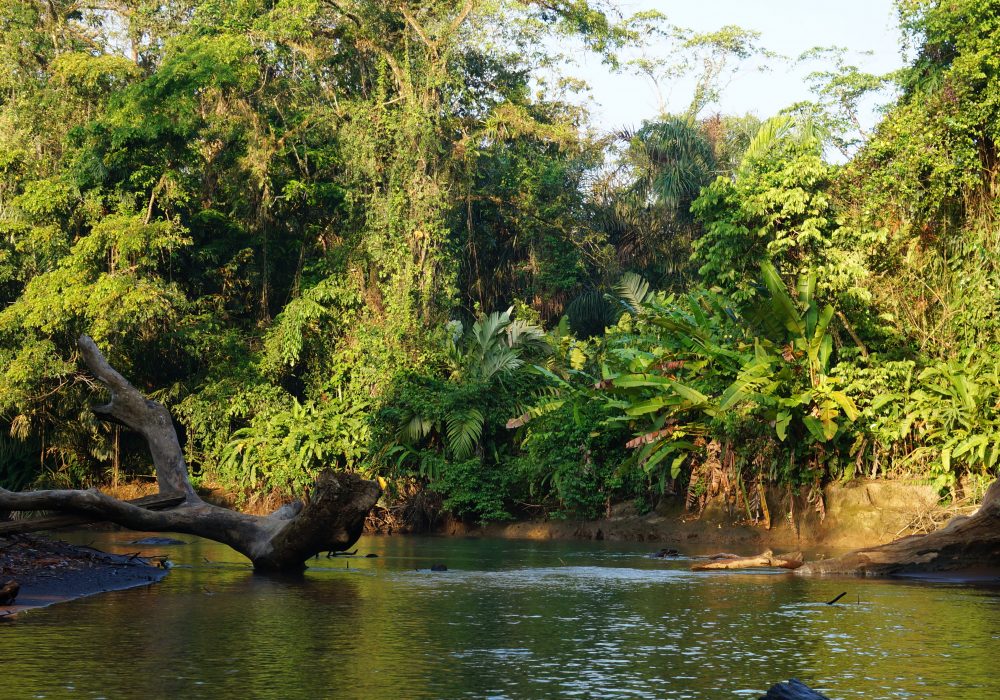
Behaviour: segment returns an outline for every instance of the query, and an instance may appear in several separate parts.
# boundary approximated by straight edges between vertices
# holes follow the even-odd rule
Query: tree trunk
[[[90,337],[80,336],[79,346],[89,370],[110,390],[111,402],[93,409],[99,416],[125,425],[141,433],[149,445],[161,494],[181,494],[185,500],[179,507],[163,511],[151,511],[110,497],[95,490],[54,490],[17,493],[0,489],[0,510],[57,510],[98,517],[134,530],[192,534],[226,544],[249,558],[258,571],[282,571],[302,569],[309,558],[320,552],[346,550],[360,538],[366,516],[380,495],[379,486],[354,474],[336,474],[328,469],[320,473],[307,499],[289,504],[266,516],[252,516],[206,503],[197,494],[190,483],[186,465],[169,412],[161,404],[147,399],[109,365]]]
[[[835,575],[841,574],[879,576],[928,572],[959,571],[980,571],[1000,569],[1000,479],[990,486],[979,509],[971,516],[957,516],[940,529],[929,534],[909,536],[881,546],[858,550],[833,559],[808,562],[795,572],[800,574]]]

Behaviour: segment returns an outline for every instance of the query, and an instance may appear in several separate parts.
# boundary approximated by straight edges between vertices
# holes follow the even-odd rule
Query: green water
[[[1000,589],[954,584],[849,580],[805,580],[785,575],[689,572],[685,560],[665,562],[645,558],[649,545],[414,538],[364,538],[358,553],[377,553],[379,558],[321,559],[298,581],[255,576],[235,553],[220,545],[187,537],[191,545],[146,550],[168,552],[179,564],[162,584],[106,594],[29,612],[0,626],[0,698],[390,698],[754,698],[773,682],[795,676],[835,698],[1000,698],[1000,674],[993,665],[1000,636]],[[75,539],[118,551],[135,551],[132,533],[77,533]],[[436,561],[449,565],[443,574],[425,570]],[[837,606],[823,603],[846,590]]]

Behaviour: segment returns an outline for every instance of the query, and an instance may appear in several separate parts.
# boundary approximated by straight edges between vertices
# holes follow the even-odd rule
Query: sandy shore
[[[116,555],[36,535],[12,535],[0,538],[0,586],[11,580],[17,581],[21,587],[14,604],[0,606],[0,619],[8,619],[20,612],[98,593],[146,585],[160,581],[168,572],[136,556]]]

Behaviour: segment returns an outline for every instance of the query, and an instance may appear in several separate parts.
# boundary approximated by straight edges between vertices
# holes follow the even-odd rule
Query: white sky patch
[[[625,17],[643,10],[658,10],[672,24],[699,32],[713,31],[732,24],[760,32],[760,46],[788,58],[770,60],[770,71],[762,72],[751,66],[739,71],[723,89],[720,101],[701,111],[701,117],[716,112],[727,114],[752,113],[764,119],[797,102],[813,99],[804,76],[821,66],[794,65],[795,59],[809,48],[837,46],[848,48],[848,60],[863,70],[878,74],[894,71],[904,66],[900,35],[892,0],[704,0],[660,0],[641,2],[620,2],[619,7]],[[593,125],[602,132],[637,126],[645,119],[654,119],[660,111],[660,97],[649,79],[629,73],[613,73],[596,55],[577,52],[577,66],[571,72],[588,82],[592,88],[590,104]],[[660,85],[667,112],[683,112],[691,101],[694,80],[692,76],[671,85]],[[860,116],[864,128],[869,129],[878,121],[877,100],[872,100]],[[653,46],[646,55],[656,55]]]

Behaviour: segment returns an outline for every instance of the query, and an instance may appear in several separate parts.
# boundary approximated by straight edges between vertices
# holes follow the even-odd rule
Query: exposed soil
[[[767,501],[771,523],[746,523],[745,514],[721,496],[709,502],[701,514],[686,512],[682,498],[665,498],[651,514],[639,515],[631,504],[618,504],[608,517],[596,520],[546,519],[497,523],[481,527],[454,520],[442,512],[439,496],[416,488],[389,510],[377,504],[366,522],[367,533],[400,534],[431,531],[446,535],[500,537],[526,539],[583,539],[659,543],[688,551],[702,551],[732,548],[747,552],[769,549],[842,550],[875,546],[909,535],[934,531],[954,516],[974,512],[975,504],[962,502],[942,507],[936,491],[928,485],[904,480],[858,480],[826,485],[821,502],[806,489],[768,488]],[[133,498],[155,492],[155,483],[131,482],[109,490],[117,498]],[[282,504],[274,493],[243,504],[239,510],[264,514]],[[220,488],[202,490],[201,494],[206,500],[227,507],[235,507],[235,497]]]
[[[823,490],[822,506],[804,490],[769,489],[767,495],[771,523],[747,523],[744,514],[723,498],[711,501],[700,515],[686,512],[680,499],[665,499],[652,514],[639,515],[628,503],[616,506],[609,517],[597,520],[537,520],[495,524],[479,527],[453,521],[445,521],[439,530],[444,534],[535,539],[582,539],[655,543],[671,546],[685,552],[731,549],[746,552],[781,549],[830,551],[868,547],[886,543],[907,535],[930,531],[957,513],[939,504],[937,494],[930,486],[899,481],[857,481],[846,484],[831,484]]]
[[[0,538],[0,587],[13,579],[21,585],[14,604],[0,606],[0,620],[30,608],[40,607],[97,593],[151,584],[160,580],[167,574],[166,570],[152,566],[147,560],[134,556],[109,554],[93,549],[33,535],[8,535]]]

